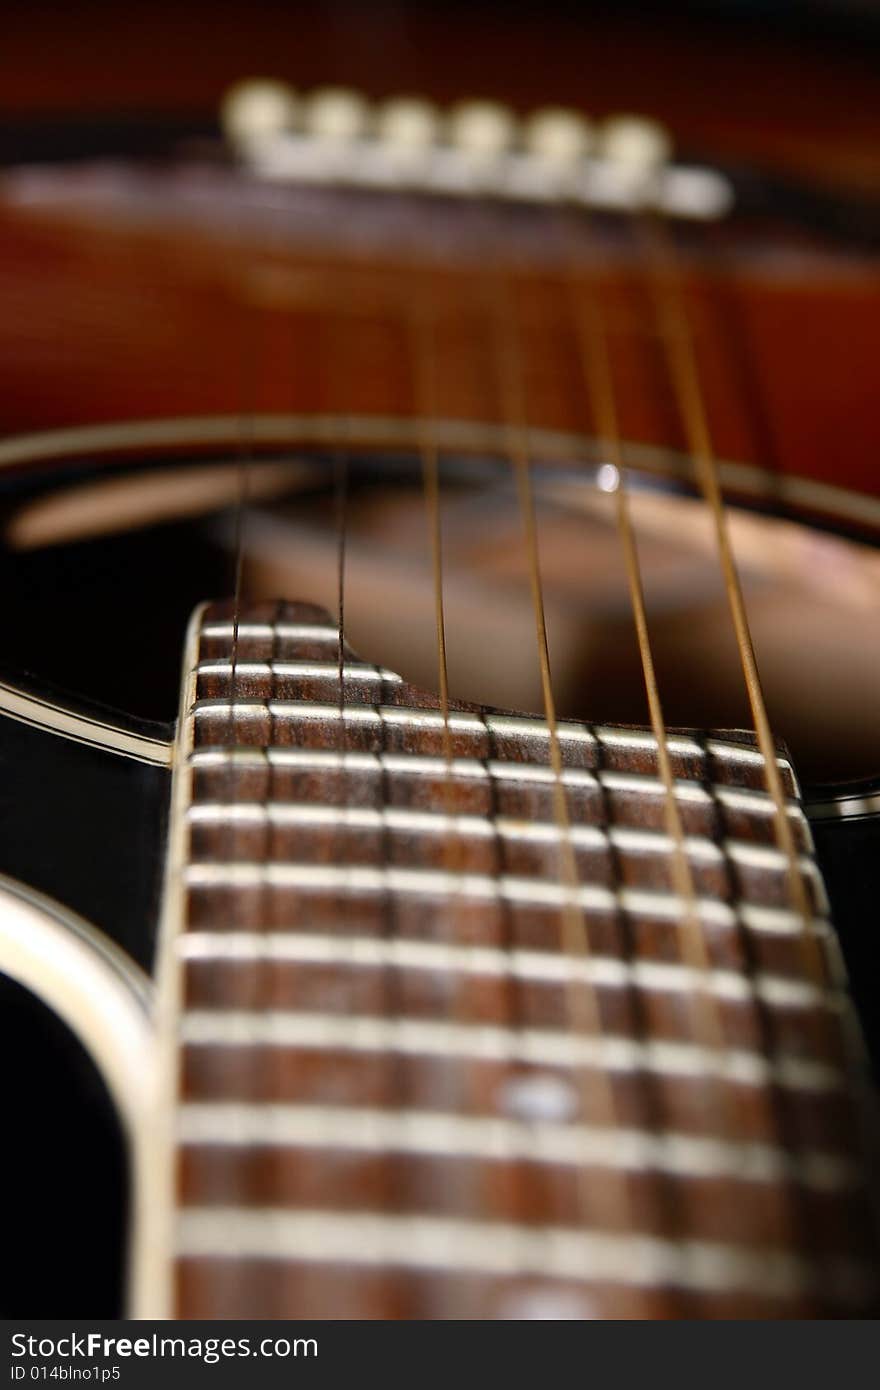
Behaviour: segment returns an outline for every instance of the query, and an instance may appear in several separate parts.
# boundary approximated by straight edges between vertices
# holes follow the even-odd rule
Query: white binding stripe
[[[251,678],[275,675],[317,679],[324,678],[338,681],[339,671],[338,663],[330,661],[282,660],[267,661],[240,661],[235,664],[236,677]],[[402,678],[392,670],[363,663],[346,662],[343,667],[343,678],[381,683],[402,684]],[[204,660],[197,663],[196,672],[200,675],[231,675],[232,663],[227,661]]]
[[[609,956],[573,957],[557,952],[461,945],[396,938],[389,939],[296,932],[216,931],[189,930],[178,939],[179,955],[186,960],[247,962],[266,961],[332,964],[340,967],[408,969],[495,976],[512,976],[527,982],[567,984],[580,981],[611,988],[635,988],[655,992],[689,992],[708,988],[721,999],[748,1001],[755,995],[769,1004],[784,1007],[836,1006],[838,996],[804,981],[763,973],[751,977],[728,970],[697,971],[683,965],[645,960],[628,961]]]
[[[521,1226],[500,1222],[478,1222],[420,1215],[408,1216],[362,1212],[215,1207],[182,1209],[179,1217],[177,1253],[183,1257],[279,1259],[294,1262],[381,1266],[503,1276],[524,1275],[633,1286],[675,1286],[704,1293],[741,1292],[768,1298],[794,1297],[811,1288],[816,1273],[804,1260],[774,1248],[751,1249],[712,1242],[672,1241],[641,1234],[625,1235],[578,1229]],[[871,1275],[861,1264],[840,1258],[823,1263],[823,1288],[842,1304],[860,1299],[873,1287]]]
[[[395,807],[376,808],[327,806],[319,803],[273,802],[202,802],[190,807],[188,814],[193,823],[214,825],[274,823],[281,826],[325,827],[380,830],[384,827],[404,833],[443,835],[450,834],[487,839],[500,839],[558,845],[564,837],[555,822],[529,821],[502,816],[494,818],[472,815],[457,815]],[[606,848],[609,842],[623,850],[638,853],[672,855],[676,843],[663,832],[615,826],[572,825],[566,834],[578,848]],[[694,857],[721,862],[725,852],[736,861],[757,868],[787,871],[788,857],[775,847],[728,839],[720,846],[705,836],[686,836],[687,851]],[[801,873],[816,877],[819,871],[810,857],[800,856]]]
[[[840,1088],[847,1080],[837,1068],[791,1055],[770,1057],[734,1048],[721,1052],[689,1043],[638,1039],[608,1034],[593,1035],[538,1029],[510,1029],[499,1026],[365,1015],[337,1015],[279,1011],[251,1012],[243,1010],[189,1010],[181,1018],[181,1041],[192,1046],[281,1047],[461,1057],[473,1059],[515,1061],[540,1065],[597,1068],[626,1072],[646,1071],[671,1077],[718,1076],[747,1085],[762,1085],[771,1080],[788,1088],[820,1091]]]
[[[0,682],[0,714],[73,741],[151,765],[171,766],[174,745],[165,741],[134,733],[122,727],[99,721]]]
[[[630,1171],[657,1171],[683,1177],[704,1178],[726,1177],[741,1182],[770,1182],[794,1178],[804,1186],[823,1191],[849,1190],[859,1185],[859,1169],[850,1159],[814,1150],[794,1155],[765,1144],[729,1141],[686,1134],[547,1123],[527,1124],[493,1116],[469,1116],[451,1112],[304,1105],[189,1102],[179,1109],[178,1138],[181,1144],[229,1147],[260,1145],[284,1147],[337,1148],[374,1153],[400,1153],[496,1161],[522,1160],[544,1164],[601,1166]]]
[[[389,892],[415,896],[444,897],[455,895],[480,901],[502,901],[525,906],[560,908],[571,902],[590,911],[613,912],[621,908],[631,914],[676,921],[685,910],[681,898],[673,893],[625,888],[614,891],[596,884],[581,884],[575,889],[554,881],[507,875],[496,876],[387,866],[230,862],[226,863],[190,863],[185,870],[186,882],[191,889],[269,887],[300,889],[309,892],[380,893]],[[728,928],[739,921],[757,931],[786,935],[803,931],[803,918],[793,910],[738,904],[736,911],[723,901],[703,897],[696,903],[702,919]],[[812,925],[817,932],[827,932],[827,922],[817,916]]]

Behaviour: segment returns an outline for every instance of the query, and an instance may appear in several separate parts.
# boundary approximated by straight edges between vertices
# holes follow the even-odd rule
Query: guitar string
[[[337,671],[338,693],[336,749],[339,759],[339,798],[343,810],[351,808],[356,801],[354,784],[357,774],[348,770],[347,759],[349,743],[346,715],[345,666],[348,641],[346,623],[346,591],[348,571],[348,528],[350,517],[350,491],[353,456],[350,420],[345,386],[347,379],[345,367],[353,341],[357,340],[358,317],[355,311],[342,317],[345,327],[341,330],[339,320],[341,299],[332,293],[325,303],[325,331],[322,336],[325,355],[324,371],[329,388],[328,411],[337,422],[337,439],[332,459],[333,515],[335,538],[335,597],[337,640]],[[340,862],[349,861],[348,831],[342,819],[336,833],[336,854]],[[394,995],[395,983],[390,974],[385,973],[385,1008]],[[382,1187],[382,1200],[386,1211],[390,1205],[390,1188],[386,1172],[386,1180]],[[391,906],[386,900],[384,916],[386,935],[389,931]],[[386,834],[381,830],[381,858],[386,859]],[[347,915],[347,904],[342,897],[341,923]],[[338,1156],[334,1156],[338,1170],[344,1172],[345,1164],[338,1165]]]
[[[338,716],[338,747],[343,759],[347,748],[347,731],[345,723],[345,596],[349,477],[349,458],[345,449],[336,449],[333,461],[334,519],[336,537],[336,586],[337,642]]]
[[[236,499],[233,528],[233,589],[229,689],[228,751],[230,756],[229,795],[233,805],[241,799],[243,774],[235,758],[239,739],[236,717],[241,618],[244,599],[245,528],[250,498],[250,472],[254,451],[256,404],[256,363],[261,315],[256,308],[250,308],[246,297],[242,296],[244,319],[239,341],[241,350],[239,433]],[[259,960],[252,972],[244,994],[252,1009],[259,1007],[259,996],[267,971]],[[239,830],[234,817],[230,817],[228,836],[228,858],[233,861],[239,856]],[[238,1267],[233,1277],[236,1302],[247,1303],[247,1284],[244,1269]],[[239,925],[239,907],[233,893],[229,893],[227,924],[231,930]],[[248,1087],[253,1086],[257,1078],[256,1056],[246,1066]],[[262,909],[265,894],[260,892],[258,900]],[[219,995],[223,980],[218,978],[216,985]],[[222,1072],[222,1060],[215,1064]],[[271,699],[268,705],[271,721]]]
[[[269,648],[268,726],[267,733],[268,750],[276,745],[278,724],[275,709],[278,696],[278,679],[277,664],[281,659],[282,645],[279,627],[288,607],[284,600],[277,600],[275,606]],[[258,940],[253,989],[256,1010],[271,1008],[273,995],[280,986],[282,977],[263,942]],[[271,1078],[267,1089],[272,1100],[284,1095],[285,1070],[281,1049],[271,1052],[268,1059],[260,1058],[259,1049],[253,1049],[256,1056],[250,1079],[255,1100],[261,1088]],[[277,857],[277,828],[270,813],[277,794],[277,766],[266,751],[264,814],[266,818],[264,857],[267,864]],[[282,1147],[275,1144],[269,1148],[266,1165],[267,1184],[275,1204],[283,1205],[283,1193],[286,1180],[287,1157]],[[257,938],[271,931],[273,891],[266,875],[259,896],[259,916],[255,934]],[[289,339],[288,349],[290,378],[294,375],[295,361],[296,326],[290,315],[287,324]],[[280,1294],[276,1292],[277,1303],[274,1311],[280,1316],[284,1312]],[[243,1267],[240,1279],[247,1286],[247,1277]],[[268,317],[268,308],[263,315],[264,324]]]
[[[452,792],[451,764],[452,746],[449,716],[448,671],[446,648],[439,499],[438,452],[431,425],[436,407],[432,377],[430,351],[426,351],[426,340],[430,341],[431,315],[423,300],[416,324],[418,357],[417,370],[418,385],[417,390],[420,418],[428,424],[420,428],[420,449],[422,457],[424,489],[431,545],[437,655],[443,714],[445,760],[447,764],[446,797]],[[549,679],[549,657],[547,653],[546,628],[543,622],[543,601],[539,570],[534,570],[538,581],[532,592],[537,596],[543,639],[539,636],[539,649],[545,656],[544,668]],[[558,754],[560,752],[554,701],[551,684],[547,706],[550,710],[549,729]],[[555,778],[562,793],[561,755]],[[595,1010],[593,1031],[602,1031]],[[589,1204],[582,1193],[581,1199],[587,1216]],[[575,888],[577,884],[577,870],[575,862],[572,867]],[[447,842],[447,847],[459,839],[453,834]],[[610,1083],[604,1078],[609,1092]]]
[[[372,298],[372,287],[363,295],[360,263],[353,267],[347,296],[337,285],[328,300],[331,316],[336,324],[342,307],[346,332],[334,331],[331,353],[333,359],[331,413],[336,417],[343,444],[336,457],[337,504],[336,509],[336,564],[337,586],[339,711],[340,789],[345,808],[356,804],[355,787],[357,773],[348,769],[346,758],[349,744],[345,712],[345,661],[347,649],[347,632],[345,623],[350,492],[353,456],[353,434],[346,390],[349,374],[338,367],[352,345],[358,341],[358,327],[363,325],[366,310]],[[386,1067],[390,1103],[404,1110],[411,1101],[407,1071],[403,1059],[389,1052]],[[390,961],[382,975],[382,1009],[386,1017],[402,1013],[402,984],[399,972]],[[381,811],[390,803],[389,778],[384,756],[387,751],[387,725],[380,719],[378,733],[378,804]],[[398,932],[398,914],[394,893],[387,887],[383,896],[381,932],[386,940],[393,940]],[[400,1206],[393,1163],[386,1159],[381,1185],[383,1210],[391,1211]],[[383,816],[379,831],[379,863],[385,868],[391,860],[391,832]],[[340,830],[340,845],[345,859],[349,854],[344,826]],[[384,679],[381,665],[378,704],[384,704]],[[392,1282],[395,1276],[389,1272],[387,1278]]]
[[[807,980],[823,993],[828,983],[821,943],[813,927],[813,911],[787,809],[787,797],[777,761],[776,741],[771,729],[738,568],[734,554],[696,354],[693,330],[688,313],[675,249],[667,227],[660,217],[645,213],[637,219],[637,237],[646,254],[649,287],[670,381],[701,493],[709,508],[730,616],[768,792],[772,800],[775,839],[785,858],[788,895],[801,925],[797,937],[802,967]],[[834,1048],[833,1020],[827,1013],[815,1020],[822,1044]],[[803,1228],[810,1216],[795,1191],[796,1217]],[[780,1116],[776,1118],[784,1136],[786,1128]]]
[[[673,886],[684,907],[676,926],[680,954],[702,982],[687,998],[694,1033],[707,1048],[723,1055],[727,1048],[722,1010],[709,981],[712,964],[706,933],[700,920],[695,877],[689,856],[668,743],[668,730],[661,699],[648,620],[642,572],[632,514],[606,320],[597,283],[574,258],[571,223],[562,213],[567,297],[571,305],[578,360],[597,433],[597,440],[614,469],[613,487],[614,515],[623,558],[652,733],[657,749],[657,766],[665,793],[663,806],[666,831],[673,845],[671,864]],[[731,1133],[735,1128],[729,1093],[707,1079],[705,1091],[722,1129]],[[586,216],[580,222],[588,232],[592,249],[592,229]]]
[[[563,854],[568,851],[565,875],[573,889],[578,885],[577,867],[570,834],[570,821],[562,778],[562,762],[551,676],[538,553],[536,522],[523,408],[513,403],[510,357],[506,355],[505,419],[513,424],[508,436],[508,447],[515,469],[520,505],[524,521],[541,672],[542,694],[550,737],[551,759],[555,778],[554,803],[562,834]],[[451,740],[443,599],[437,451],[431,438],[422,440],[425,493],[429,511],[435,596],[435,609],[443,722],[444,754],[451,772]],[[341,454],[335,459],[334,482],[337,540],[337,584],[339,707],[340,748],[345,749],[344,684],[345,551],[347,519],[347,455]],[[232,693],[234,697],[243,554],[243,522],[249,461],[247,455],[242,463],[236,523],[236,571],[233,630]],[[653,667],[649,650],[646,664],[643,643],[644,621],[643,602],[633,601],[651,703]],[[656,741],[666,760],[665,779],[668,802],[674,805],[674,797],[669,795],[671,776],[664,731]],[[605,398],[603,434],[611,443],[617,431],[608,427],[608,409],[614,410],[613,396]],[[633,547],[628,515],[621,526],[625,552]],[[654,680],[652,718],[657,736],[656,715],[659,703]],[[601,396],[596,387],[596,373],[604,370],[601,364],[593,369],[594,405]],[[619,517],[626,497],[622,487],[618,494]],[[597,1000],[593,1026],[601,1031]],[[679,817],[677,839],[684,848]],[[633,587],[633,570],[628,559],[628,576]],[[568,922],[565,934],[571,939],[573,926]],[[634,583],[641,588],[637,568]]]
[[[247,362],[247,349],[250,336],[251,316],[247,313],[241,337],[242,358],[240,375],[242,399],[239,415],[239,443],[236,476],[236,495],[233,519],[233,592],[231,652],[230,656],[229,719],[228,739],[232,745],[236,737],[235,722],[235,697],[239,649],[239,630],[243,591],[245,519],[249,501],[250,468],[254,450],[254,412],[252,371],[254,365]]]
[[[535,608],[536,632],[540,659],[542,695],[550,738],[551,762],[554,773],[554,804],[559,820],[558,795],[560,793],[564,813],[559,825],[565,824],[568,829],[562,840],[567,843],[573,865],[573,881],[577,885],[577,867],[570,835],[570,817],[562,776],[562,762],[558,734],[558,726],[550,676],[549,655],[539,561],[534,498],[531,480],[527,432],[523,410],[521,419],[514,421],[514,432],[518,441],[515,448],[511,447],[513,435],[508,435],[508,451],[514,464],[519,498],[525,527],[533,604]],[[425,471],[425,487],[431,521],[435,599],[435,621],[440,649],[439,663],[443,673],[440,677],[442,706],[444,711],[444,753],[447,763],[451,763],[451,733],[449,718],[448,674],[446,670],[445,627],[442,598],[442,580],[441,539],[439,509],[439,474],[437,454],[435,447]],[[243,449],[239,464],[238,492],[235,519],[235,572],[233,610],[230,703],[230,721],[234,725],[233,707],[235,696],[238,658],[239,626],[243,592],[244,525],[248,499],[249,473],[253,449],[252,428],[243,412],[242,419],[242,434],[247,440],[247,447]],[[338,620],[338,649],[340,696],[340,734],[345,739],[343,711],[344,703],[344,642],[343,635],[344,613],[345,540],[346,528],[345,505],[340,506],[337,493],[338,553],[337,558]],[[622,534],[627,527],[634,545],[624,483],[622,480],[615,500],[619,511],[625,510],[627,519],[622,528]],[[658,748],[658,762],[661,746],[668,766],[665,726],[661,723],[662,737],[658,736],[652,711],[652,723]],[[678,820],[679,834],[673,836],[677,843],[681,840],[682,856],[688,868],[683,831],[677,805],[674,810]],[[770,736],[774,752],[769,761],[763,747],[765,766],[768,770],[772,765],[781,791],[781,780],[775,763],[775,747]],[[670,795],[671,767],[664,771],[661,767],[661,776],[667,789],[667,801],[674,803],[674,795]],[[809,915],[809,905],[795,854],[794,869]],[[649,682],[648,669],[656,687],[652,661],[646,666],[643,652],[644,679]],[[605,436],[610,448],[612,435],[600,426],[600,433]],[[637,556],[634,552],[636,579],[641,590]],[[633,574],[627,560],[628,579],[632,590]],[[657,694],[657,710],[661,721],[663,717]],[[624,479],[624,469],[618,468],[619,479]],[[787,818],[783,810],[784,822],[790,833]],[[636,627],[640,632],[640,619],[636,616]],[[756,728],[760,738],[759,722],[756,716]],[[641,593],[641,605],[643,618],[644,598]],[[687,370],[684,374],[685,381],[691,379]],[[649,687],[648,699],[651,706],[652,698]],[[691,362],[690,373],[695,369],[695,363]],[[760,684],[757,685],[758,695],[761,700]],[[751,649],[751,659],[754,666],[754,653]],[[714,466],[714,457],[710,454],[710,460]],[[740,592],[739,601],[742,606],[742,596]],[[644,636],[647,643],[647,628]],[[347,459],[345,476],[347,481]]]
[[[729,367],[737,386],[737,397],[742,403],[748,424],[760,455],[772,472],[778,472],[778,453],[773,427],[762,392],[760,381],[742,340],[742,322],[730,291],[731,273],[728,264],[729,248],[716,226],[711,231],[713,256],[725,273],[725,279],[712,276],[713,302],[716,312],[721,312],[724,331],[721,336],[729,355]],[[840,1035],[843,1053],[851,1075],[856,1080],[853,1092],[858,1135],[867,1171],[875,1161],[880,1145],[875,1099],[869,1089],[860,1091],[857,1078],[867,1076],[870,1070],[859,1023],[850,1007],[840,1018]],[[804,1142],[791,1115],[777,1105],[775,1113],[782,1146],[796,1151]],[[757,1001],[768,1049],[778,1050],[772,1027],[772,1015]],[[801,1188],[795,1193],[802,1230],[809,1231],[810,1213]],[[868,1193],[875,1230],[880,1231],[880,1192],[872,1186]],[[824,1045],[834,1045],[832,1017],[826,1015],[821,1021],[821,1040]],[[821,966],[821,946],[815,937]],[[821,983],[827,982],[824,971]]]
[[[531,466],[523,364],[506,269],[498,266],[487,281],[488,308],[504,441],[504,451],[513,472],[525,544],[544,719],[547,727],[553,810],[559,836],[558,870],[566,893],[560,909],[560,937],[563,953],[574,959],[589,960],[591,950],[585,914],[577,895],[580,881],[568,798],[564,781],[563,762],[551,668]],[[598,1203],[600,1185],[613,1211],[613,1228],[633,1229],[632,1197],[626,1173],[614,1170],[602,1181],[589,1178],[584,1168],[578,1168],[577,1179],[583,1223],[590,1226],[592,1212]],[[604,1035],[598,992],[593,983],[570,981],[564,990],[573,1031],[600,1037]],[[581,1103],[588,1117],[594,1104],[609,1128],[620,1128],[618,1105],[609,1073],[600,1065],[592,1079],[586,1071],[580,1073]]]
[[[439,469],[439,453],[433,423],[436,417],[436,393],[433,369],[433,355],[436,348],[433,302],[425,297],[418,306],[413,327],[417,373],[416,403],[418,414],[418,444],[422,467],[422,480],[426,509],[431,559],[438,682],[443,724],[442,733],[444,759],[447,771],[447,787],[451,798],[453,767],[453,749],[451,727],[445,609],[443,586],[443,559]]]
[[[443,868],[449,874],[461,873],[465,862],[465,838],[456,823],[455,808],[456,797],[453,736],[451,723],[444,587],[443,538],[441,507],[440,454],[435,428],[437,412],[438,309],[436,287],[439,257],[435,252],[422,272],[417,271],[409,315],[414,367],[414,401],[417,417],[417,435],[422,477],[422,489],[431,556],[435,648],[442,721],[442,749],[444,766],[443,803],[449,826],[443,842]],[[488,1172],[468,1163],[455,1171],[457,1205],[484,1209],[491,1204]],[[453,1070],[455,1093],[449,1104],[450,1114],[471,1113],[475,1097],[467,1069],[459,1063]],[[451,981],[453,1019],[458,1022],[473,1022],[468,996],[472,985],[465,975]],[[466,947],[468,940],[467,932],[461,934],[455,902],[451,903],[451,936]],[[499,872],[497,832],[493,848],[496,863],[492,873]],[[514,1164],[513,1153],[507,1155],[507,1161]]]
[[[719,1001],[709,993],[710,985],[706,975],[712,965],[699,919],[693,872],[687,854],[683,823],[674,792],[674,783],[667,745],[667,730],[658,688],[646,611],[643,582],[631,510],[612,369],[607,325],[597,283],[584,269],[573,269],[569,235],[565,237],[573,303],[582,311],[574,315],[577,340],[600,443],[616,469],[615,512],[624,558],[653,732],[660,756],[657,761],[666,793],[664,807],[668,831],[675,844],[676,891],[686,901],[688,921],[678,924],[688,962],[704,977],[702,990],[688,999],[692,1009],[698,998],[705,1002],[696,1020],[708,1045],[724,1050],[723,1018]],[[728,1133],[735,1137],[740,1127],[730,1091],[706,1084],[712,1110]],[[769,1093],[765,1096],[767,1120],[777,1131],[784,1148],[797,1150],[778,1107],[773,1105]],[[807,1216],[798,1186],[790,1190],[796,1218],[803,1228]],[[767,1052],[779,1050],[766,1019],[762,1031]],[[584,214],[580,220],[593,242],[592,227]],[[760,1019],[760,1003],[752,987],[751,1000]],[[572,232],[569,223],[563,222],[563,234]]]
[[[683,830],[674,797],[674,784],[666,744],[666,735],[647,632],[642,588],[624,482],[617,495],[618,521],[623,542],[648,695],[661,770],[673,819],[670,828],[685,870],[678,877],[680,895],[694,908],[693,879],[686,853]],[[528,460],[520,445],[510,448],[515,467],[521,507],[525,521],[541,668],[542,689],[551,737],[551,759],[563,794],[557,724],[550,680],[549,659],[537,549],[537,535]],[[423,438],[423,473],[432,542],[435,595],[435,625],[437,630],[445,755],[449,764],[451,739],[448,710],[448,677],[446,669],[445,632],[442,597],[442,568],[440,564],[437,459],[431,440]],[[618,462],[620,449],[616,428],[609,428],[609,408],[614,411],[613,395],[607,396],[608,381],[603,379],[607,366],[596,357],[591,371],[593,400],[604,422],[601,433],[610,442],[616,438]],[[703,971],[709,966],[695,911],[690,926],[696,925],[697,945],[692,938],[686,944],[686,958]],[[701,1024],[716,1046],[723,1045],[723,1039],[704,1014]],[[515,433],[520,440],[526,424],[513,411]],[[509,391],[505,393],[508,406],[512,398]],[[624,478],[623,468],[619,466],[619,477]]]
[[[560,777],[561,762],[550,678],[546,628],[543,617],[540,573],[537,569],[537,539],[527,455],[524,464],[521,456],[515,458],[520,503],[526,519],[527,541],[529,552],[533,600],[536,594],[541,611],[536,610],[538,640],[541,659],[542,690],[546,707],[548,689],[552,711],[548,718],[548,727],[552,727],[551,740],[551,758],[560,765],[553,767],[564,795]],[[237,516],[236,575],[234,608],[232,680],[234,698],[238,627],[238,616],[240,612],[243,539],[243,516],[246,499],[248,462],[245,458],[241,468],[240,505]],[[345,509],[341,509],[343,520],[338,524],[339,534],[338,575],[339,611],[340,728],[343,739],[345,735],[342,706],[344,701],[343,649]],[[444,709],[444,743],[448,760],[450,737],[448,710],[448,676],[445,681],[441,677]],[[435,451],[428,465],[428,478],[433,474],[433,495],[436,502],[437,486],[437,459]],[[441,604],[438,611],[442,622],[442,571],[439,576]],[[658,739],[658,748],[666,752],[665,739]],[[445,672],[445,638],[444,634],[442,664]],[[435,550],[435,573],[438,556]],[[537,589],[534,581],[537,572]]]
[[[808,890],[800,868],[798,851],[787,810],[787,797],[777,760],[776,742],[771,729],[741,583],[732,545],[696,356],[694,342],[673,245],[664,222],[650,214],[642,214],[637,224],[649,271],[649,288],[671,383],[700,488],[710,511],[729,609],[768,791],[773,801],[775,834],[778,846],[785,856],[788,893],[801,923],[799,938],[803,964],[808,979],[821,990],[827,982],[819,938],[813,930],[813,911]]]

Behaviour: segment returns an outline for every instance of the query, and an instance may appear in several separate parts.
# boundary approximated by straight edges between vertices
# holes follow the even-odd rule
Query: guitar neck
[[[176,1204],[173,1219],[173,1312],[182,1317],[617,1317],[851,1314],[869,1306],[871,1235],[860,1120],[860,1070],[851,1012],[790,762],[777,758],[812,920],[793,912],[761,757],[746,734],[674,734],[667,740],[684,840],[670,839],[655,740],[642,730],[561,723],[439,703],[392,673],[355,658],[326,614],[306,604],[207,607],[196,620],[181,723],[172,845],[178,846],[166,902],[167,1013],[174,1067]],[[683,952],[682,920],[691,914],[707,947],[702,969]],[[686,855],[694,900],[682,904],[675,853]],[[810,970],[805,931],[821,946],[821,980]]]

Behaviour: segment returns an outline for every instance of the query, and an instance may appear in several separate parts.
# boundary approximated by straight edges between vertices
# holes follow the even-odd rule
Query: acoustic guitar
[[[154,1318],[698,1318],[867,1316],[878,1302],[874,1095],[880,655],[877,648],[880,288],[872,252],[880,224],[869,132],[815,136],[808,111],[866,80],[859,49],[822,38],[778,68],[794,109],[790,124],[719,118],[710,76],[743,56],[689,37],[559,20],[549,39],[510,17],[520,75],[467,96],[492,9],[454,38],[460,65],[431,62],[449,47],[431,10],[409,67],[366,53],[363,92],[333,84],[315,15],[301,51],[264,51],[208,48],[204,73],[120,99],[141,38],[134,18],[126,73],[74,46],[84,75],[106,69],[106,88],[48,94],[12,77],[0,183],[2,590],[0,941],[6,1069],[9,1313]],[[594,42],[610,58],[591,103],[566,94]],[[757,106],[773,107],[776,38],[766,52],[752,38]],[[646,117],[625,112],[646,72]],[[428,96],[394,96],[415,77]]]

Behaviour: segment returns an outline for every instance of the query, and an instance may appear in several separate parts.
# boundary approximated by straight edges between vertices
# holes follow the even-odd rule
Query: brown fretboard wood
[[[852,1315],[871,1307],[873,1235],[865,1183],[857,1038],[793,773],[782,752],[779,763],[827,970],[824,989],[810,982],[759,754],[747,734],[671,734],[670,751],[712,971],[699,975],[681,963],[671,861],[653,740],[645,731],[564,723],[559,734],[589,953],[574,959],[560,954],[560,918],[565,901],[546,727],[541,720],[458,706],[450,713],[453,763],[447,763],[438,701],[347,651],[340,701],[336,628],[310,604],[249,607],[239,617],[234,686],[231,608],[216,604],[201,614],[181,745],[179,932],[172,947],[181,972],[175,1310],[182,1317],[588,1317]],[[694,1036],[694,992],[709,991],[726,1046],[713,1050]],[[570,991],[592,990],[603,1030],[589,1037],[571,1025]],[[606,1074],[613,1100],[613,1124],[588,1083]]]

